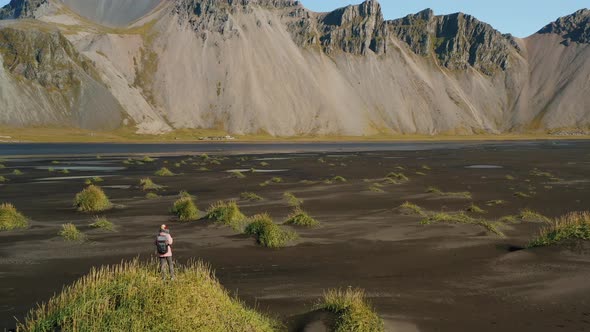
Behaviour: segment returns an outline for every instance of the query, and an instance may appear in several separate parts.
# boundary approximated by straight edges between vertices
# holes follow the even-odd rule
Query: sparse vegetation
[[[574,213],[570,213],[551,222],[550,221],[548,226],[541,229],[536,238],[531,241],[528,245],[529,248],[555,245],[566,241],[577,240],[590,240],[590,212],[576,212]]]
[[[157,194],[152,192],[148,192],[145,196],[146,199],[155,199],[161,197]]]
[[[206,218],[211,220],[215,222],[230,226],[236,230],[241,231],[244,225],[244,221],[246,220],[246,216],[242,214],[237,203],[234,201],[225,202],[223,201],[219,201],[210,206],[207,212]]]
[[[0,231],[8,231],[18,229],[22,229],[28,227],[28,222],[27,218],[23,215],[11,204],[7,203],[2,203],[4,204],[0,204]]]
[[[104,211],[109,209],[113,206],[104,191],[99,187],[94,185],[90,185],[75,196],[74,205],[78,211],[83,212],[99,212]]]
[[[154,173],[156,174],[154,175],[164,177],[174,176],[175,174],[168,169],[169,168],[163,167]]]
[[[488,206],[493,206],[502,205],[506,204],[506,201],[502,200],[489,200],[491,201],[487,201],[486,204]]]
[[[505,177],[506,179],[511,181],[515,180],[515,177],[511,175],[506,175]]]
[[[382,189],[381,188],[378,183],[375,183],[368,187],[371,192],[378,193],[382,193],[386,192]]]
[[[114,224],[104,217],[95,217],[94,221],[90,226],[90,227],[104,230],[109,231],[114,231]]]
[[[264,199],[264,198],[254,193],[250,192],[242,192],[240,196],[242,200],[251,201],[263,201]]]
[[[343,183],[347,182],[347,179],[341,176],[335,176],[329,179],[324,180],[325,185],[326,184]]]
[[[332,331],[339,332],[347,332],[351,331],[364,332],[380,332],[384,331],[384,323],[367,302],[364,291],[357,289],[349,288],[345,290],[330,290],[324,293],[323,301],[318,308],[334,313],[336,316],[336,321]]]
[[[399,206],[400,211],[405,214],[412,214],[421,216],[425,216],[426,214],[424,210],[419,206],[415,204],[408,202],[406,202]]]
[[[532,196],[528,194],[523,192],[516,192],[513,194],[515,197],[522,198],[529,198]]]
[[[521,220],[527,222],[550,222],[550,219],[543,215],[530,209],[522,209],[517,217]]]
[[[140,180],[140,185],[139,183],[140,188],[144,191],[156,190],[156,191],[161,189],[164,188],[160,185],[155,184],[150,178],[143,178],[141,179]]]
[[[156,160],[148,156],[144,156],[141,160],[142,162],[147,163],[151,163],[155,161]]]
[[[84,241],[86,237],[85,236],[81,231],[79,231],[75,225],[71,223],[67,223],[62,225],[62,228],[59,234],[63,239],[67,241],[78,242]]]
[[[63,169],[59,172],[61,173],[64,174],[68,174],[71,172],[67,169]]]
[[[285,192],[283,195],[284,200],[288,203],[288,205],[293,207],[297,207],[303,204],[303,200],[302,200],[298,198],[293,194],[289,192]]]
[[[497,228],[497,225],[485,220],[473,218],[463,212],[455,213],[437,212],[428,215],[420,223],[425,225],[437,223],[452,223],[467,224],[478,225],[483,227],[489,231],[502,237],[505,235]]]
[[[278,248],[286,246],[287,243],[297,238],[297,234],[293,232],[285,230],[273,222],[272,218],[267,214],[261,214],[253,216],[249,219],[249,223],[245,230],[245,234],[253,236],[256,238],[258,244],[264,247],[273,248]]]
[[[263,167],[267,167],[271,165],[267,162],[263,162],[265,161],[261,162],[260,161],[260,166]]]
[[[238,179],[242,179],[246,177],[247,176],[242,173],[243,172],[237,171],[232,171],[234,172],[230,172],[231,176],[234,178]]]
[[[8,181],[6,177],[2,176],[0,176],[0,183],[7,182]]]
[[[400,181],[404,182],[409,181],[409,179],[405,174],[401,173],[391,172],[385,177],[392,179],[396,181]]]
[[[465,211],[478,214],[483,214],[487,212],[475,204],[473,203],[465,209],[467,210]]]
[[[314,227],[319,226],[319,222],[315,219],[307,214],[306,212],[299,207],[296,207],[294,211],[287,217],[285,224],[290,225],[306,227]]]
[[[208,265],[201,262],[191,263],[187,266],[176,265],[176,280],[171,283],[163,283],[155,263],[147,264],[135,260],[113,266],[94,269],[88,274],[50,299],[47,304],[38,306],[29,313],[24,323],[19,323],[18,329],[24,331],[154,331],[162,330],[171,331],[247,331],[268,332],[281,330],[280,324],[269,318],[245,307],[240,301],[232,297],[219,283]]]
[[[284,180],[280,177],[274,177],[269,180],[273,183],[277,183],[276,184],[284,182],[282,181]]]
[[[17,169],[16,169],[14,170],[13,170],[12,174],[17,176],[25,174],[23,172]]]
[[[173,206],[171,211],[177,216],[179,220],[184,222],[187,221],[196,221],[199,217],[199,211],[191,196],[190,195],[186,196],[181,193],[181,197],[174,202]]]
[[[470,192],[444,192],[439,189],[435,187],[429,187],[425,192],[430,193],[441,196],[450,196],[463,198],[468,199],[472,199],[472,196]]]

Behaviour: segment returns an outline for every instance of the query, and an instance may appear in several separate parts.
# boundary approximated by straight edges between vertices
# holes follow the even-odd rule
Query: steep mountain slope
[[[158,133],[177,128],[216,128],[239,134],[264,133],[275,135],[364,135],[382,133],[465,134],[590,129],[589,86],[590,68],[589,25],[590,11],[583,10],[550,24],[535,35],[523,40],[503,35],[488,25],[462,13],[437,17],[428,10],[396,20],[384,21],[379,2],[372,0],[326,13],[310,12],[294,0],[139,0],[129,1],[95,0],[14,0],[0,12],[0,18],[26,18],[0,24],[0,32],[17,26],[24,32],[35,34],[58,28],[88,65],[88,77],[102,89],[100,100],[112,100],[101,105],[111,110],[88,108],[83,113],[97,113],[113,119],[110,123],[91,121],[105,128],[123,120],[143,133]],[[38,124],[62,114],[55,108],[37,107],[23,96],[18,109],[11,112],[20,115],[20,125]],[[4,64],[0,79],[18,80],[23,74],[6,65],[6,57],[0,46]],[[9,99],[0,93],[0,105],[14,104],[21,92],[16,88]],[[24,76],[31,84],[43,86],[42,76]],[[72,100],[82,96],[77,91],[66,93],[62,100]],[[9,123],[7,116],[0,113],[0,123]],[[46,89],[29,94],[47,94]]]

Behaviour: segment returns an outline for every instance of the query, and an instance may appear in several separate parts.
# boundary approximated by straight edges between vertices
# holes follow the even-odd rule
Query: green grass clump
[[[283,181],[284,180],[280,177],[274,177],[269,180],[273,183],[282,183]]]
[[[486,213],[487,212],[475,204],[473,203],[465,209],[467,210],[465,211],[473,213],[482,214]]]
[[[246,227],[244,233],[256,237],[257,243],[264,247],[271,248],[280,248],[286,246],[287,243],[297,238],[297,234],[293,232],[284,230],[279,226],[273,222],[272,218],[267,214],[259,214],[250,218],[249,223]]]
[[[7,167],[5,165],[0,163],[0,169],[4,169]]]
[[[97,186],[90,185],[75,196],[74,202],[74,206],[81,212],[99,212],[104,211],[110,209],[112,205],[109,199],[101,188]]]
[[[296,207],[300,206],[303,204],[303,200],[302,200],[298,198],[293,194],[289,192],[285,192],[283,195],[283,197],[288,204],[289,206]]]
[[[303,210],[299,207],[296,207],[294,211],[287,218],[284,224],[290,225],[308,227],[314,227],[319,226],[320,223],[317,220],[310,216]]]
[[[341,176],[335,176],[329,179],[324,180],[324,183],[327,184],[342,183],[346,183],[347,181],[347,179]]]
[[[425,225],[439,223],[454,223],[465,224],[478,225],[493,233],[502,237],[505,235],[498,229],[496,224],[490,222],[485,220],[473,218],[463,212],[453,213],[437,212],[429,215],[420,222]]]
[[[8,231],[18,229],[22,229],[28,227],[28,222],[27,218],[20,213],[12,204],[4,203],[0,205],[0,231]]]
[[[260,166],[263,167],[267,167],[271,165],[267,162],[263,162],[265,161],[261,162],[260,161]]]
[[[152,192],[148,192],[145,196],[146,199],[155,199],[161,197],[157,194]]]
[[[472,199],[472,196],[470,192],[444,192],[439,189],[435,187],[430,187],[428,188],[427,188],[426,192],[441,196],[449,196],[458,197],[466,199]]]
[[[7,182],[8,181],[6,177],[2,176],[0,176],[0,183],[5,182]]]
[[[419,206],[415,204],[408,202],[406,202],[399,206],[400,211],[401,211],[406,214],[411,214],[415,215],[424,216],[426,215],[425,211]]]
[[[540,169],[534,168],[530,173],[531,176],[544,177],[550,178],[554,178],[554,177],[551,173],[542,171],[538,170]]]
[[[64,240],[69,241],[75,241],[80,242],[85,240],[85,235],[79,230],[77,228],[74,224],[70,223],[66,224],[62,224],[62,229],[59,233],[59,234]]]
[[[522,192],[516,192],[513,194],[515,197],[522,198],[530,198],[531,196],[532,195]]]
[[[245,176],[242,172],[238,171],[232,171],[234,172],[230,172],[230,173],[233,178],[240,179],[246,178],[246,174]]]
[[[201,262],[190,263],[186,266],[176,265],[176,280],[168,283],[162,282],[159,270],[155,263],[146,264],[136,260],[116,265],[95,269],[53,297],[45,304],[41,305],[30,311],[23,323],[19,323],[18,330],[46,332],[51,331],[246,331],[267,332],[276,331],[282,328],[279,323],[247,307],[223,288],[215,277],[209,266]]]
[[[60,164],[60,162],[55,160],[50,163],[56,165],[59,164]]]
[[[163,167],[154,173],[156,174],[154,175],[164,177],[174,176],[175,174],[168,169],[169,168]]]
[[[508,180],[512,181],[516,179],[514,176],[510,175],[506,175],[505,178]]]
[[[366,301],[366,297],[363,290],[349,288],[345,290],[330,290],[324,293],[323,301],[318,308],[334,313],[336,316],[335,326],[333,326],[333,331],[338,332],[348,332],[352,331],[359,332],[380,332],[385,331],[384,324],[382,320]]]
[[[71,172],[67,169],[63,169],[59,172],[61,173],[64,174],[68,174]]]
[[[145,156],[140,160],[144,163],[151,163],[155,161],[156,160],[148,156]]]
[[[140,180],[140,185],[139,183],[140,188],[144,191],[157,190],[164,188],[160,185],[155,184],[150,178],[143,178],[141,179]]]
[[[109,231],[114,231],[114,224],[104,217],[96,217],[90,227]]]
[[[242,192],[240,196],[242,200],[251,201],[263,201],[264,199],[264,198],[254,193],[250,192]]]
[[[171,211],[173,213],[178,217],[180,221],[194,221],[199,219],[199,211],[196,205],[193,200],[191,196],[182,196],[174,202]]]
[[[21,171],[17,169],[16,169],[14,170],[13,170],[12,174],[18,176],[18,175],[22,175],[25,174]]]
[[[502,205],[506,204],[506,201],[502,200],[491,200],[487,202],[486,201],[486,205],[491,207],[492,206]]]
[[[242,227],[246,217],[240,210],[238,204],[234,201],[230,201],[226,202],[222,201],[218,201],[210,206],[207,211],[206,218],[218,223],[221,223],[225,225],[231,226],[233,229],[238,230]]]
[[[48,170],[48,172],[53,172],[56,170],[52,167],[49,167]]]
[[[409,181],[409,179],[405,174],[401,173],[391,172],[385,177],[388,178],[393,179],[399,181]]]
[[[383,193],[386,192],[382,189],[381,188],[378,183],[375,183],[368,187],[371,192],[379,193]]]
[[[577,212],[573,213],[570,213],[554,221],[550,222],[548,226],[541,229],[538,235],[528,245],[529,248],[555,245],[565,241],[576,240],[590,240],[590,212]]]
[[[550,222],[549,218],[541,214],[530,209],[522,209],[519,213],[518,218],[523,221],[528,222]]]

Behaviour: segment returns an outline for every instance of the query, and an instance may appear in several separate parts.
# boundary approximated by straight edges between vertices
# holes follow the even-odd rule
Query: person
[[[171,245],[173,244],[173,239],[167,226],[168,225],[163,224],[160,228],[158,235],[156,237],[156,241],[157,253],[159,257],[160,263],[160,268],[163,280],[166,280],[166,264],[168,264],[169,274],[170,272],[171,281],[175,279],[174,269],[173,262]]]

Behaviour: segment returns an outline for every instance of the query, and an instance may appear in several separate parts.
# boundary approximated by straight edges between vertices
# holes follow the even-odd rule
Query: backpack
[[[162,255],[166,254],[168,251],[167,237],[165,236],[159,235],[157,238],[156,242],[157,252]]]

